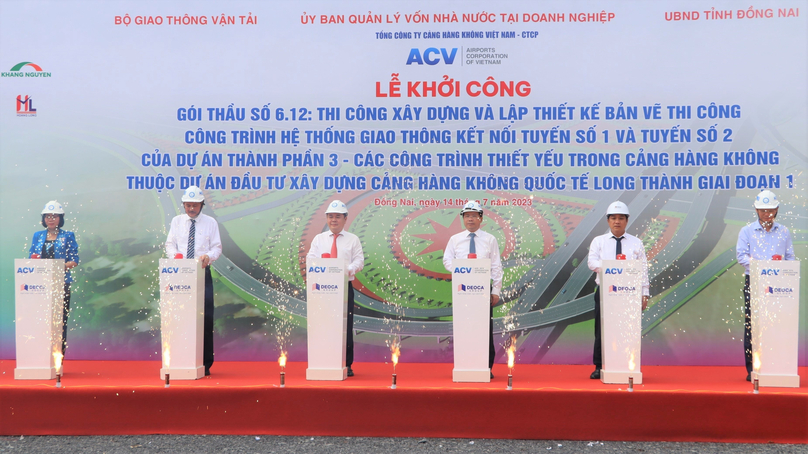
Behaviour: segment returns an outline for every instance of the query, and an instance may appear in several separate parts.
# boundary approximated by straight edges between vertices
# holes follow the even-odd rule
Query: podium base
[[[320,369],[306,368],[306,380],[321,381],[339,381],[347,379],[347,366],[340,369]]]
[[[629,377],[633,377],[633,384],[635,385],[642,384],[642,372],[611,371],[607,371],[601,368],[600,374],[602,383],[607,384],[629,384]]]
[[[763,374],[756,372],[752,372],[751,377],[752,381],[757,379],[760,387],[785,387],[796,388],[800,387],[800,375],[785,375]]]
[[[453,369],[453,382],[469,382],[486,383],[490,382],[490,376],[491,372],[488,368],[481,370],[469,370]]]
[[[199,366],[195,368],[160,368],[160,377],[163,381],[165,378],[165,374],[169,372],[171,380],[196,380],[204,377],[204,366]]]
[[[56,369],[53,367],[49,368],[14,368],[14,379],[20,379],[47,380],[56,379]]]

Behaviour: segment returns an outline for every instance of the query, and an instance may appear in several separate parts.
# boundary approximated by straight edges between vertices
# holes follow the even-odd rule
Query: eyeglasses
[[[59,219],[59,215],[55,214],[47,214],[46,216],[45,214],[45,219]]]

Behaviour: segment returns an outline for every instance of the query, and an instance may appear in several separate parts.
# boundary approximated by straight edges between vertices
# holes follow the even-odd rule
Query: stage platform
[[[159,377],[160,362],[114,361],[66,361],[62,388],[55,388],[55,381],[13,380],[14,360],[0,361],[0,435],[219,434],[249,434],[602,440],[808,443],[808,368],[800,368],[801,388],[763,388],[755,395],[742,367],[693,367],[643,366],[643,383],[628,393],[626,385],[606,385],[588,378],[592,366],[516,365],[512,391],[507,390],[507,367],[497,364],[494,368],[495,379],[486,384],[452,383],[452,364],[399,364],[397,390],[390,389],[392,364],[355,363],[356,376],[342,382],[314,382],[305,380],[306,363],[288,363],[285,388],[280,388],[278,363],[242,362],[216,362],[209,377],[195,381],[173,380],[167,390]]]

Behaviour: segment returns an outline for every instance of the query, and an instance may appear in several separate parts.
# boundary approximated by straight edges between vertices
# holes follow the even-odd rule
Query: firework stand
[[[348,283],[347,264],[343,258],[315,258],[307,260],[307,322],[308,364],[306,375],[306,380],[343,380],[347,379],[346,354]]]
[[[65,261],[61,259],[16,259],[15,264],[15,316],[16,338],[16,367],[14,371],[14,379],[55,379],[61,364],[61,354],[65,274]]]
[[[753,365],[752,380],[758,380],[759,386],[780,387],[800,387],[800,379],[798,372],[800,261],[752,260],[750,268],[750,282]]]
[[[159,265],[162,365],[159,373],[162,380],[168,373],[173,380],[195,380],[204,376],[203,353],[204,301],[204,273],[201,263],[194,259],[161,259]]]
[[[642,304],[642,262],[635,260],[603,260],[599,274],[601,310],[602,365],[601,378],[602,383],[619,384],[628,384],[631,378],[635,384],[642,384],[642,375],[640,366],[641,350]]]
[[[453,382],[489,382],[491,372],[488,366],[489,348],[490,286],[491,259],[456,259],[452,261],[453,270],[452,275],[453,334],[454,356]]]

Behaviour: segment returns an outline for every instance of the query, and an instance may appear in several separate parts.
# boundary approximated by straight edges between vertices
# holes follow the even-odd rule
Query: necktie
[[[330,257],[333,258],[337,258],[337,240],[338,236],[337,234],[333,234],[334,238],[331,249],[331,252]]]
[[[469,235],[470,239],[469,248],[469,254],[476,254],[476,250],[475,239],[476,233],[470,233]]]
[[[191,259],[195,257],[195,219],[191,219],[192,224],[189,231],[188,246],[186,258]]]
[[[613,237],[616,241],[616,256],[622,254],[622,248],[621,241],[625,238],[623,237],[618,238],[613,236]]]

